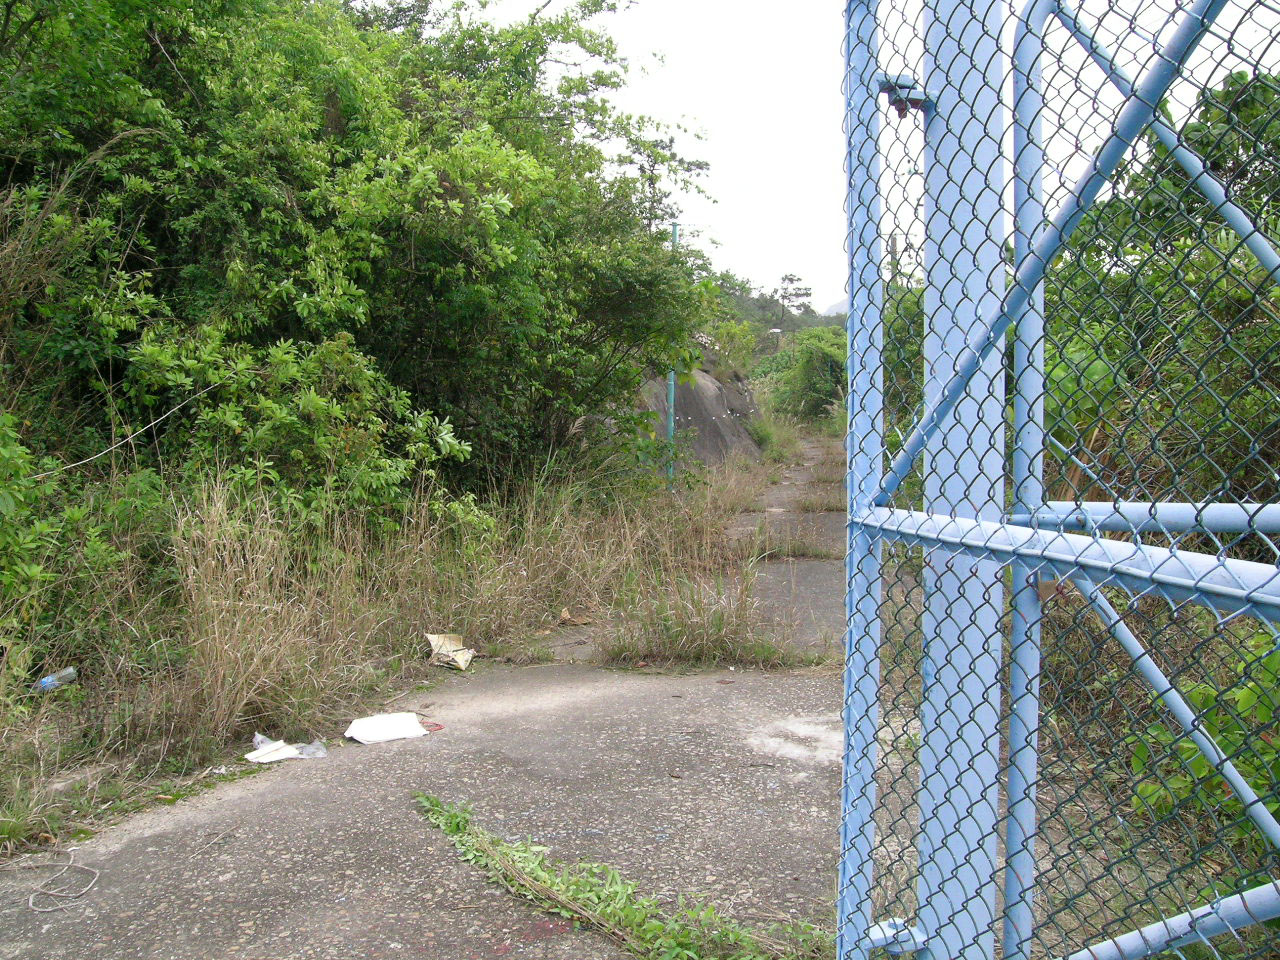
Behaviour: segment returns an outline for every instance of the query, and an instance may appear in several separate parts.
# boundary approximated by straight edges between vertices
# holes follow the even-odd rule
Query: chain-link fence
[[[976,0],[854,0],[847,6],[850,319],[848,642],[839,921],[841,958],[912,952],[933,960],[1009,958],[1280,957],[1280,567],[1280,3],[1264,0],[1033,0],[1019,8]]]

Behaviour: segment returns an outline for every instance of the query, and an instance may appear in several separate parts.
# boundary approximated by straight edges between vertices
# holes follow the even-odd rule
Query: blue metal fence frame
[[[1280,568],[1141,543],[1139,532],[1280,532],[1280,506],[1264,504],[1045,501],[1041,477],[1045,450],[1042,281],[1049,266],[1138,138],[1149,128],[1273,279],[1280,280],[1280,254],[1194,152],[1156,114],[1157,106],[1227,0],[1193,0],[1146,75],[1134,82],[1064,0],[1031,0],[1017,18],[1013,47],[1013,277],[1008,286],[999,256],[1000,158],[984,157],[949,132],[983,127],[986,145],[1002,143],[999,49],[1004,7],[973,0],[925,0],[926,77],[887,76],[879,70],[877,0],[849,0],[846,6],[846,110],[850,300],[848,328],[849,376],[847,616],[838,949],[841,958],[865,958],[876,948],[933,960],[988,960],[995,955],[994,924],[1002,920],[1001,953],[1011,960],[1026,960],[1034,932],[1035,859],[1040,657],[1040,580],[1052,578],[1075,581],[1154,692],[1237,795],[1262,836],[1280,850],[1280,826],[1103,595],[1104,586],[1280,623]],[[942,572],[926,578],[921,817],[916,917],[873,921],[872,898],[876,787],[882,546],[889,542],[923,547]],[[926,243],[926,396],[923,412],[887,469],[883,430],[880,109],[885,94],[895,107],[920,109],[926,131],[926,210]],[[1040,61],[1046,24],[1052,16],[1062,23],[1125,98],[1113,129],[1062,207],[1047,219],[1042,188]],[[1280,915],[1280,884],[1273,882],[1082,949],[1071,960],[1134,960]],[[1001,601],[995,570],[1012,569],[1009,659],[1003,911],[997,918],[996,802],[1000,781],[995,752]],[[1012,324],[1012,508],[1004,513],[1000,347]],[[890,501],[922,456],[926,459],[925,511],[891,509]],[[954,453],[940,438],[957,436],[957,409],[981,446]],[[956,187],[980,171],[990,195],[979,200]],[[936,695],[965,698],[973,716],[960,722]],[[970,562],[970,578],[948,577],[946,564]],[[961,814],[947,797],[958,786],[970,804]],[[1101,538],[1106,530],[1135,534],[1130,542]],[[958,604],[969,614],[962,625],[949,612]]]

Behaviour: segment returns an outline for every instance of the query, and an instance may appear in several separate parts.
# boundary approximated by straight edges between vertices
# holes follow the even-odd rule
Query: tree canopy
[[[700,169],[678,154],[668,133],[616,109],[608,97],[623,81],[624,65],[596,20],[611,4],[584,0],[563,14],[496,27],[480,18],[475,4],[343,3],[336,0],[10,0],[0,5],[0,162],[7,187],[0,195],[0,329],[8,375],[23,389],[7,400],[27,447],[74,461],[146,426],[130,450],[170,465],[229,463],[268,483],[373,501],[392,497],[433,464],[472,451],[485,461],[526,459],[562,441],[585,418],[602,418],[625,407],[646,371],[681,363],[707,300],[693,252],[673,249],[654,222],[671,187]]]

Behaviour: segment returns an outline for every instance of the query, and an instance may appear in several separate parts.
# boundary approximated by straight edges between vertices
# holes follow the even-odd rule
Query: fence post
[[[674,446],[676,430],[675,400],[676,394],[676,373],[672,368],[667,375],[667,413],[666,434],[668,445],[667,479],[669,488],[674,485]],[[673,251],[678,244],[679,234],[679,222],[673,222],[671,226],[671,240]]]
[[[1002,571],[996,563],[935,551],[925,559],[924,587],[921,726],[917,901],[919,926],[927,944],[920,956],[929,960],[990,960],[994,952],[999,757]],[[925,0],[925,108],[925,395],[933,400],[951,376],[986,317],[999,310],[1005,286],[1002,141],[1005,115],[1001,95],[1006,57],[999,45],[1008,5],[977,0]],[[999,520],[1003,514],[1004,414],[1001,351],[993,350],[977,371],[951,417],[925,445],[924,509],[943,515]]]
[[[842,782],[841,849],[838,886],[837,955],[843,960],[864,960],[869,955],[868,936],[873,910],[872,896],[876,757],[878,718],[881,575],[880,570],[881,537],[856,521],[871,506],[884,467],[882,365],[881,355],[883,287],[881,280],[878,39],[875,0],[849,0],[845,10],[845,118],[850,311],[847,324],[848,376],[847,490],[849,523],[845,607],[846,619],[843,722],[845,733]]]
[[[1010,645],[1006,852],[1002,949],[1005,960],[1028,960],[1034,930],[1035,856],[1037,822],[1036,783],[1038,777],[1039,681],[1041,666],[1041,606],[1038,567],[1021,561],[1011,564],[1013,597],[1010,627]],[[1014,264],[1021,263],[1034,248],[1045,221],[1042,176],[1044,153],[1040,126],[1043,107],[1040,68],[1044,23],[1056,0],[1037,0],[1020,17],[1014,36],[1013,64],[1014,156]],[[1044,335],[1043,286],[1038,286],[1014,318],[1013,359],[1013,426],[1012,475],[1013,512],[1033,515],[1043,507],[1044,409]]]

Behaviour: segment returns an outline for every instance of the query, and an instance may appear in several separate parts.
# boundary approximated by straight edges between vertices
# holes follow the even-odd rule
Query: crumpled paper
[[[256,732],[253,739],[254,750],[244,755],[246,761],[258,763],[270,763],[288,759],[302,759],[323,758],[327,756],[327,750],[321,741],[315,741],[308,744],[292,745],[279,740],[273,740]]]
[[[462,636],[457,634],[428,634],[427,638],[431,645],[432,651],[431,662],[452,667],[459,670],[465,670],[470,664],[475,655],[475,651],[465,646]]]

